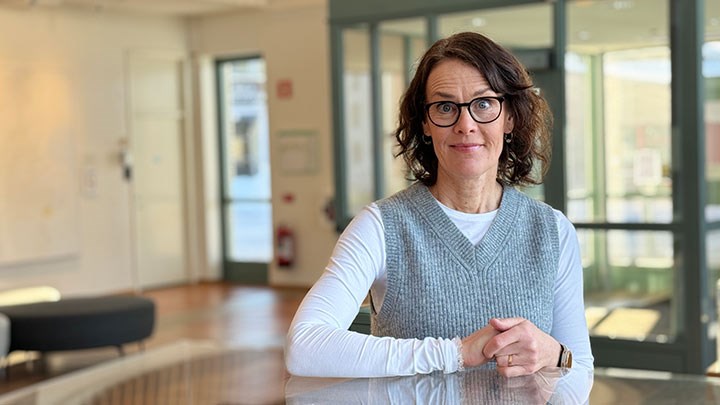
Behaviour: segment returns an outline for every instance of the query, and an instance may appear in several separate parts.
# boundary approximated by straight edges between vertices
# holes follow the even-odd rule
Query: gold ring
[[[513,354],[509,354],[508,357],[508,366],[512,366],[513,364]]]

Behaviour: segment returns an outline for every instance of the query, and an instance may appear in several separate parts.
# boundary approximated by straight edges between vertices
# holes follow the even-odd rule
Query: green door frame
[[[232,261],[228,259],[228,217],[227,207],[234,201],[227,197],[227,178],[225,169],[226,165],[226,155],[227,147],[223,130],[224,115],[223,110],[224,91],[222,80],[221,67],[223,63],[263,58],[259,55],[251,56],[221,58],[215,59],[215,77],[218,132],[220,185],[221,217],[222,268],[223,280],[245,284],[258,285],[268,285],[268,264],[264,263]]]
[[[674,219],[680,223],[681,231],[675,241],[683,255],[676,258],[676,264],[680,259],[678,271],[680,276],[681,290],[685,292],[680,326],[684,336],[686,347],[685,370],[692,373],[703,373],[716,357],[715,339],[710,338],[708,331],[714,310],[709,291],[705,286],[708,281],[706,246],[707,225],[705,215],[706,193],[705,156],[704,83],[702,71],[702,46],[704,42],[704,19],[705,9],[704,0],[672,0],[670,10],[672,77],[672,127],[673,173],[680,173],[673,180],[673,201],[675,208]]]

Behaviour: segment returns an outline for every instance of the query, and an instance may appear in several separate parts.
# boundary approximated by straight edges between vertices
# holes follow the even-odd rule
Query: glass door
[[[399,2],[386,10],[384,0],[367,0],[360,5],[342,0],[329,0],[333,45],[334,119],[338,157],[343,154],[351,136],[343,125],[354,128],[350,117],[363,117],[372,121],[354,141],[374,139],[373,147],[360,154],[363,171],[356,174],[364,194],[352,194],[347,168],[337,164],[338,227],[342,229],[359,207],[402,186],[398,172],[389,162],[382,136],[388,130],[386,100],[396,99],[400,80],[384,80],[383,73],[398,71],[399,41],[383,36],[387,28],[395,32],[400,18],[416,24],[400,24],[405,32],[426,32],[428,43],[460,31],[478,31],[511,49],[527,65],[539,90],[546,96],[554,115],[553,156],[543,187],[527,191],[565,213],[577,228],[582,253],[587,317],[597,366],[626,367],[701,373],[715,357],[715,338],[718,333],[717,309],[720,295],[720,157],[719,151],[720,71],[720,2],[716,0],[517,0],[468,2],[461,0]],[[363,73],[367,78],[359,92],[337,86],[344,81],[342,65],[357,48],[340,37],[362,31]],[[371,106],[352,116],[342,115],[356,97],[363,97]],[[423,31],[406,28],[418,26],[417,19],[424,19]],[[704,44],[698,42],[699,29],[704,24]],[[384,49],[397,49],[388,56]]]
[[[627,365],[628,355],[616,356],[606,346],[611,344],[640,342],[672,348],[678,337],[681,307],[677,298],[681,293],[678,275],[679,237],[674,226],[673,175],[674,171],[671,113],[671,61],[669,31],[668,4],[666,0],[638,0],[631,2],[601,1],[568,3],[568,53],[566,60],[568,129],[566,143],[568,152],[564,167],[568,175],[567,214],[578,230],[585,273],[586,316],[596,355],[601,365]],[[654,361],[644,360],[643,368],[666,368],[669,361],[656,356]],[[623,37],[615,36],[610,26],[623,27]]]
[[[251,58],[222,60],[216,61],[218,94],[219,130],[221,150],[221,164],[223,212],[224,276],[225,280],[266,285],[268,265],[272,259],[273,250],[268,119],[265,64],[263,58]]]

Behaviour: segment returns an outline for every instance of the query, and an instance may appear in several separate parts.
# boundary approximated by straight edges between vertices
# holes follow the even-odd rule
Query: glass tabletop
[[[0,405],[87,404],[281,404],[335,404],[340,403],[363,404],[411,403],[422,404],[530,404],[543,403],[560,404],[595,403],[649,404],[664,403],[720,404],[720,378],[683,375],[659,372],[613,369],[598,369],[593,373],[572,369],[545,369],[533,375],[506,379],[491,369],[473,369],[451,374],[436,373],[403,377],[343,379],[339,378],[314,378],[290,376],[285,370],[282,347],[235,348],[204,341],[181,341],[110,361],[58,377],[0,396]]]
[[[511,378],[505,378],[492,369],[473,369],[451,374],[436,373],[403,377],[338,380],[315,378],[290,377],[285,388],[287,404],[327,404],[336,403],[381,404],[407,403],[424,404],[579,404],[587,402],[593,379],[592,373],[554,368],[543,370],[533,375]]]

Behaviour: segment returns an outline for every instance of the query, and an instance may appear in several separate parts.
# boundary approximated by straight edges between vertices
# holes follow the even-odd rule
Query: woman
[[[574,366],[592,370],[592,358],[585,318],[582,291],[582,270],[575,230],[563,214],[518,192],[513,186],[540,183],[534,164],[548,168],[551,115],[545,101],[535,90],[525,69],[510,52],[478,33],[461,33],[436,42],[421,59],[415,75],[402,100],[396,135],[402,155],[417,183],[395,195],[372,204],[357,215],[339,239],[326,270],[301,303],[289,331],[286,348],[286,365],[293,375],[335,377],[369,377],[407,375],[441,370],[446,373],[488,364],[507,377],[531,374],[545,367],[569,366],[574,354]],[[367,336],[347,330],[369,290],[371,299],[372,335]]]

